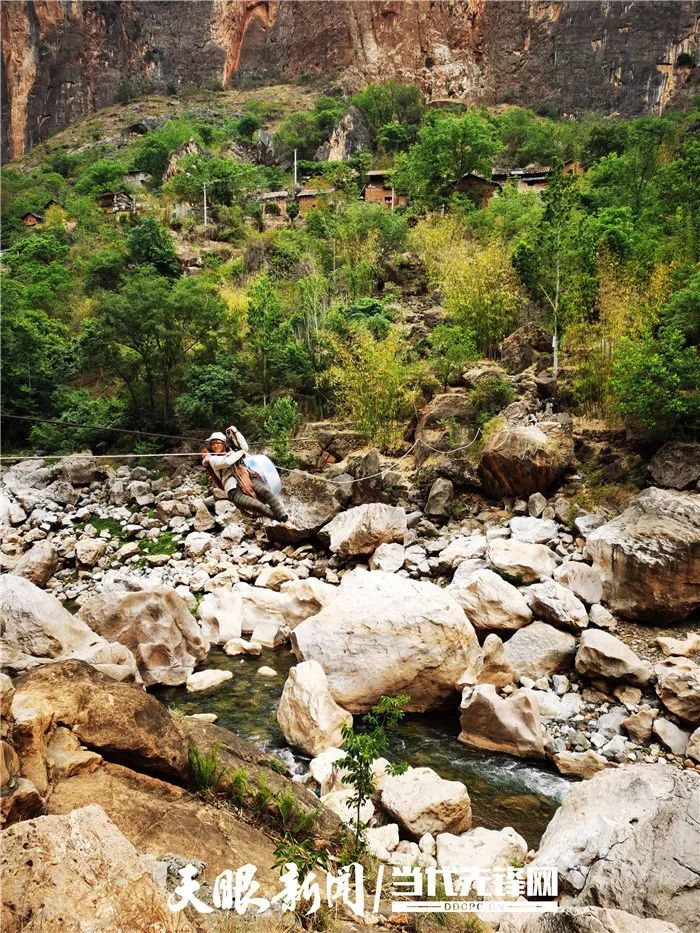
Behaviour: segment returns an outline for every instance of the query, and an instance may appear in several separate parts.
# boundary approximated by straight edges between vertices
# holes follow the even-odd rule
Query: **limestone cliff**
[[[649,111],[658,112],[670,103],[684,100],[698,88],[697,68],[677,68],[675,62],[682,51],[697,57],[700,3],[689,0],[652,2],[494,2],[483,0],[190,0],[176,2],[26,0],[2,5],[3,152],[14,157],[80,116],[114,101],[121,81],[147,78],[162,88],[169,82],[203,83],[216,77],[229,84],[235,77],[326,75],[350,90],[370,80],[392,77],[419,83],[432,98],[454,97],[470,102],[514,101],[525,105],[548,101],[571,113],[592,109],[629,115]]]

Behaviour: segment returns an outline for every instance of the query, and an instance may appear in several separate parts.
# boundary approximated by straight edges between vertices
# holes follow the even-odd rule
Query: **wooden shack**
[[[22,216],[22,221],[26,227],[34,227],[38,225],[43,224],[45,219],[44,216],[34,212],[29,211]]]
[[[98,197],[98,202],[103,210],[107,213],[115,214],[119,213],[128,212],[132,213],[136,211],[136,204],[133,198],[128,192],[121,191],[115,192],[105,192]]]
[[[518,191],[524,191],[531,190],[540,191],[544,189],[549,182],[551,171],[549,166],[531,164],[523,168],[513,169],[509,171],[508,175],[509,179],[517,181]]]
[[[286,216],[287,212],[287,200],[290,194],[285,190],[260,193],[255,200],[261,203],[264,211],[267,212],[270,205],[276,205],[281,216]],[[270,212],[275,213],[274,210]]]
[[[454,192],[467,194],[479,207],[485,207],[492,196],[502,189],[502,185],[498,182],[487,179],[482,176],[475,173],[469,173],[461,178],[454,186]]]
[[[371,170],[366,173],[367,182],[362,192],[362,196],[366,202],[383,204],[393,209],[397,207],[403,207],[407,205],[408,199],[406,195],[397,194],[389,179],[390,170]]]
[[[296,199],[299,209],[299,213],[302,215],[317,207],[327,207],[331,202],[335,188],[322,189],[302,188],[296,195]]]

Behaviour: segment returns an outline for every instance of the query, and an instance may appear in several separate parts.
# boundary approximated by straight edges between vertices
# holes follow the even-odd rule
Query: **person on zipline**
[[[287,522],[288,516],[280,499],[256,472],[251,471],[243,461],[249,449],[245,438],[233,424],[226,432],[213,432],[207,439],[201,451],[203,464],[213,482],[227,494],[228,499],[242,511]]]

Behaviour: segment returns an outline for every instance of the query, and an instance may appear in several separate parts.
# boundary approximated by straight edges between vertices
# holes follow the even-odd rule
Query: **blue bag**
[[[281,480],[278,472],[274,464],[267,456],[260,454],[246,454],[244,458],[244,463],[249,470],[258,474],[272,492],[277,496],[281,491]]]

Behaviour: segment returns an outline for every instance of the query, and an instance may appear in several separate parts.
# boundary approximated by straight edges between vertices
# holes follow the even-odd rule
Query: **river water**
[[[536,848],[543,832],[571,782],[542,764],[470,749],[458,741],[459,713],[455,710],[441,713],[407,715],[391,738],[388,758],[414,766],[430,766],[445,779],[460,780],[467,786],[471,800],[474,825],[495,829],[511,826],[525,838],[530,846]],[[280,756],[295,774],[307,770],[309,758],[289,749],[277,725],[275,711],[290,667],[296,662],[293,654],[284,647],[276,650],[264,649],[260,658],[230,657],[214,646],[201,669],[224,669],[232,671],[233,679],[210,691],[188,694],[184,687],[156,688],[153,692],[163,703],[186,714],[209,712],[218,714],[218,724],[254,742],[268,752]],[[257,669],[264,665],[274,668],[279,676],[270,679],[257,675]]]

